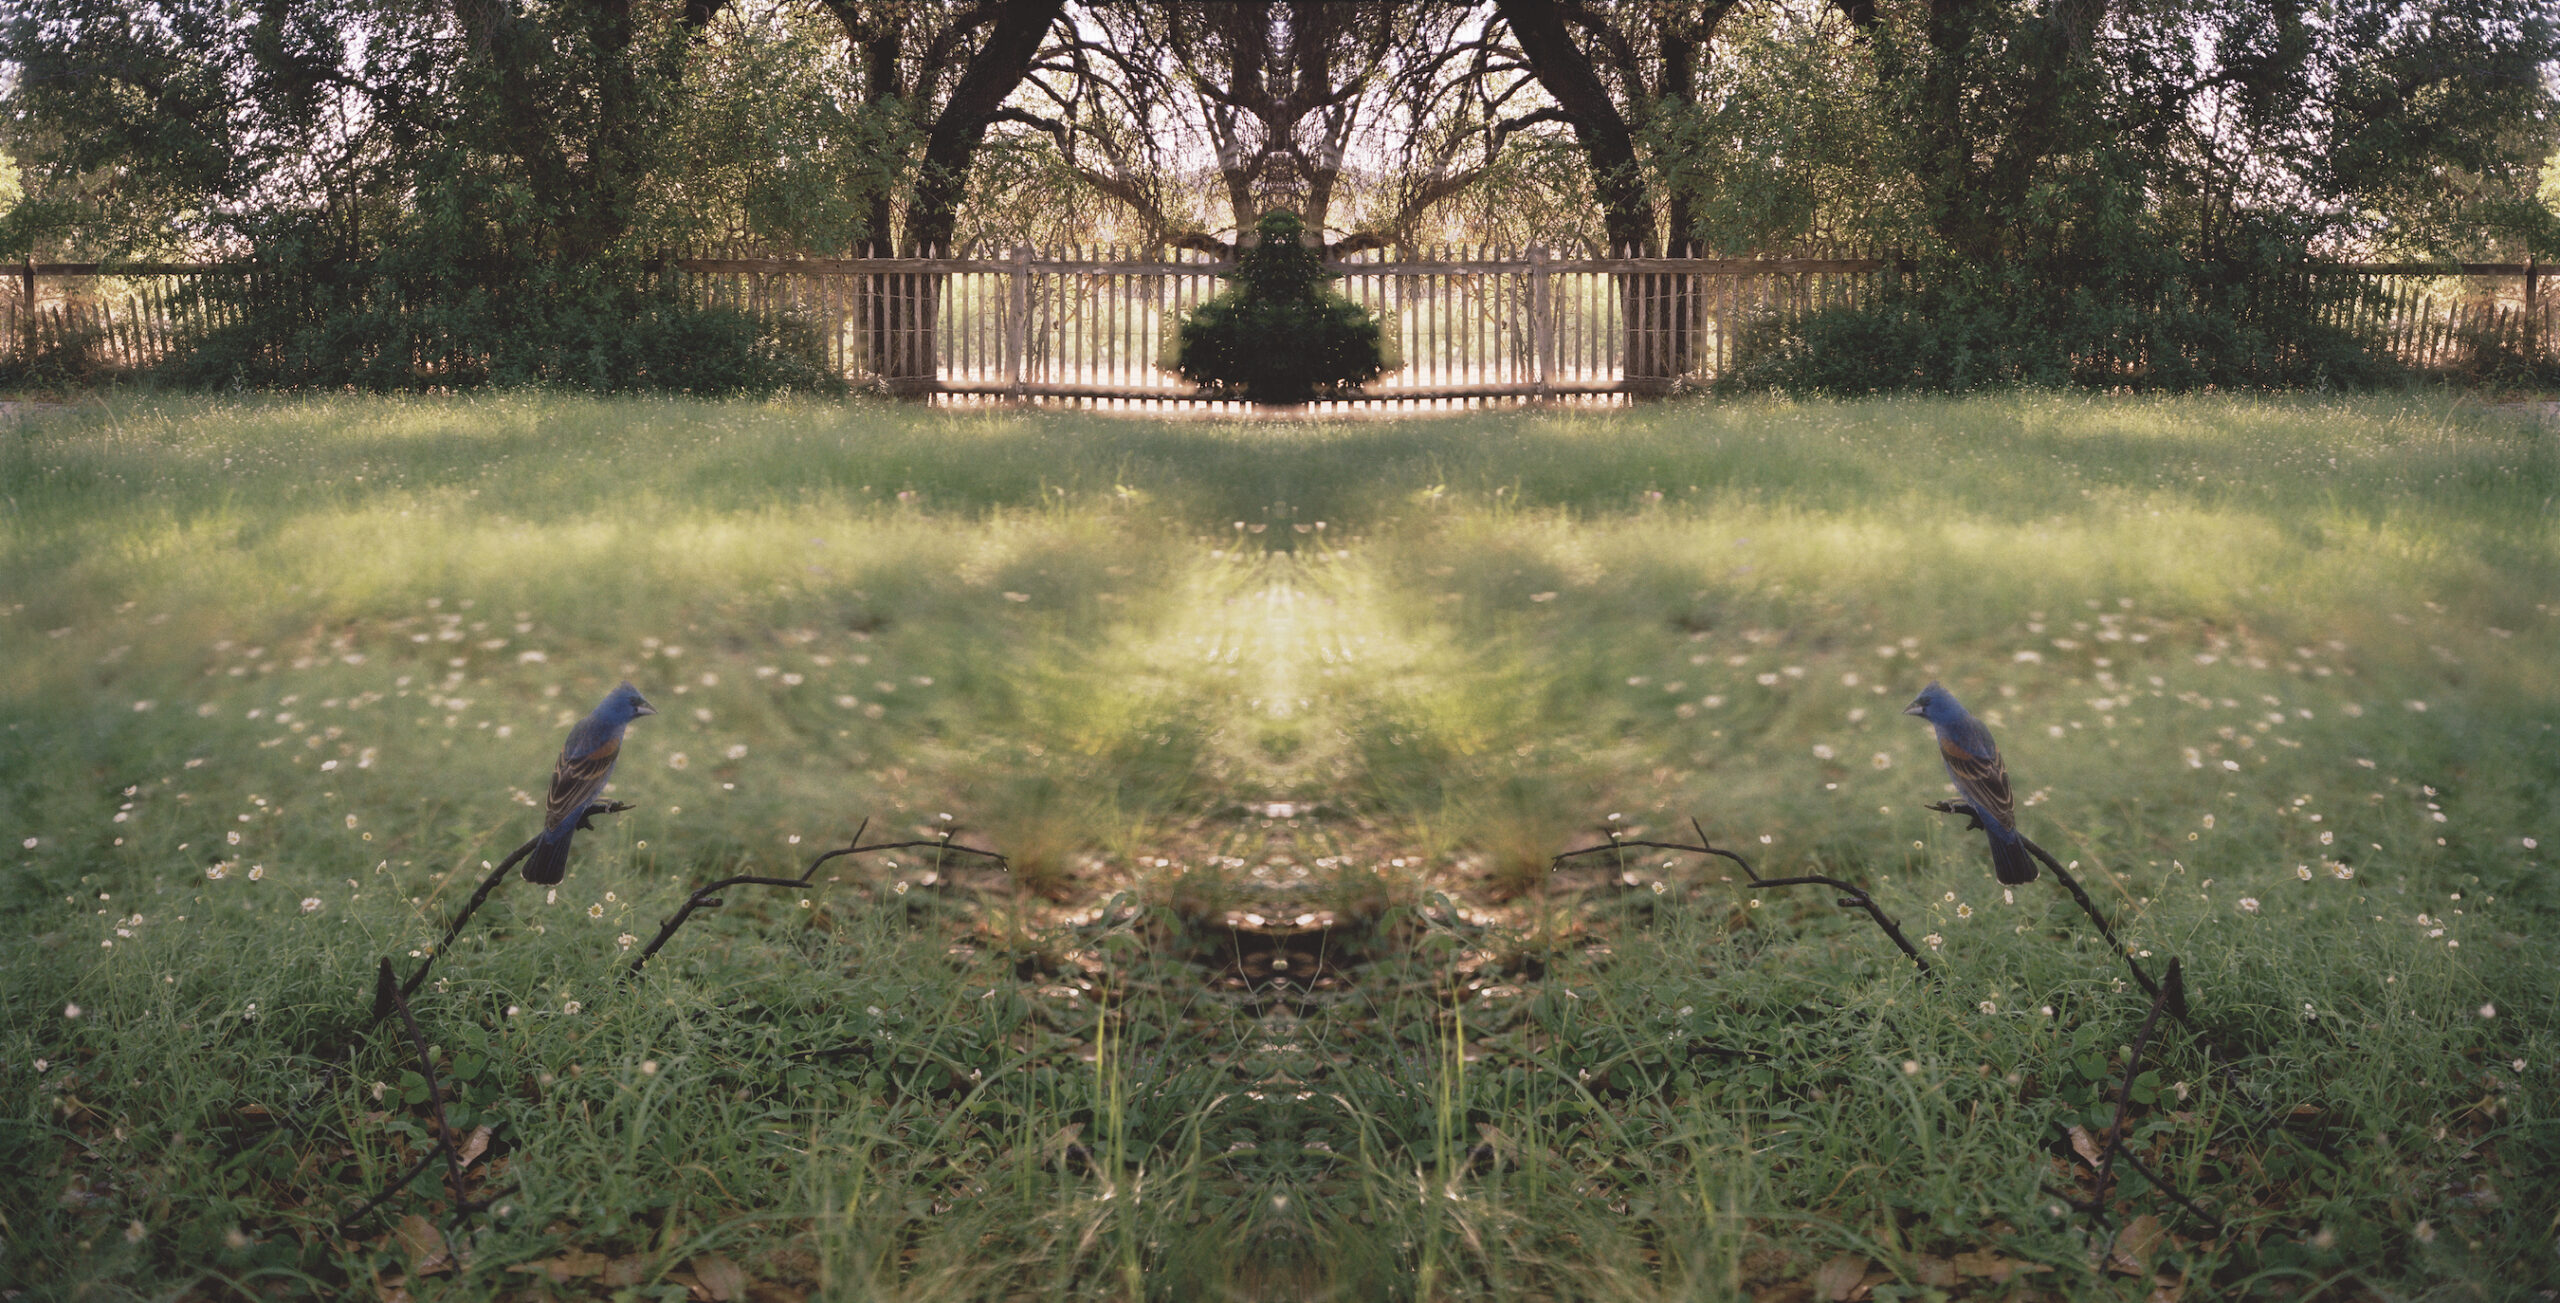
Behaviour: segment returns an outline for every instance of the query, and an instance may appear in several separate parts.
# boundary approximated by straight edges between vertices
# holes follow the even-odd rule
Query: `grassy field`
[[[0,430],[0,1282],[13,1298],[1378,1299],[2551,1299],[2560,1270],[2560,895],[2543,841],[2560,837],[2560,452],[2533,419],[2453,400],[2084,400],[1692,406],[1348,424],[1174,424],[1054,414],[490,397],[460,401],[105,399]],[[377,964],[421,965],[485,870],[528,835],[565,725],[628,676],[662,711],[634,725],[612,795],[635,806],[580,837],[565,884],[500,889],[413,999],[436,1090],[399,1019],[372,1016]],[[1963,823],[1922,808],[1950,790],[1907,700],[1937,677],[1999,734],[2030,834],[2072,867],[2147,974],[2180,960],[2192,1009],[2132,1047],[2153,1003],[2052,879],[2004,892]],[[1006,853],[1009,873],[928,848],[834,859],[804,888],[731,888],[635,979],[624,970],[694,887],[735,873],[791,876],[869,819],[867,841],[937,839]],[[1751,886],[1731,860],[1633,849],[1549,866],[1556,852],[1622,839],[1691,841],[1692,821],[1764,875],[1823,874],[1865,886],[1930,964],[1925,975],[1832,890]],[[2123,1093],[2125,1149],[2179,1197],[2117,1165],[2101,1209],[2076,1145],[2103,1148]],[[442,1165],[351,1218],[434,1150],[439,1111],[464,1154],[465,1217]]]

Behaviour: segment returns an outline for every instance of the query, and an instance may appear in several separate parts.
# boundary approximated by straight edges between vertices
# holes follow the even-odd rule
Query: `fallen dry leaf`
[[[606,1287],[621,1288],[639,1284],[646,1274],[645,1266],[646,1260],[642,1256],[635,1255],[609,1260],[602,1273],[602,1282]]]
[[[731,1260],[722,1255],[713,1254],[696,1257],[690,1264],[695,1275],[713,1303],[745,1303],[747,1296],[747,1282],[743,1270]]]
[[[1958,1284],[1958,1269],[1952,1260],[1945,1258],[1922,1256],[1915,1260],[1915,1269],[1918,1282],[1924,1285],[1945,1288]]]
[[[458,1148],[459,1163],[466,1168],[487,1150],[492,1134],[492,1126],[484,1124],[473,1130]]]
[[[1951,1263],[1954,1268],[1962,1276],[1986,1278],[1997,1284],[2006,1282],[2012,1273],[2015,1264],[1992,1252],[1968,1252],[1955,1255]]]
[[[507,1270],[511,1272],[546,1275],[553,1283],[565,1283],[573,1278],[600,1275],[609,1262],[603,1254],[584,1250],[571,1250],[554,1258],[510,1265]]]
[[[749,1287],[749,1303],[806,1303],[807,1291],[797,1287],[773,1282],[754,1282]]]
[[[2075,1124],[2068,1127],[2069,1139],[2074,1151],[2094,1169],[2102,1162],[2102,1147],[2091,1134],[2081,1126]]]
[[[2151,1275],[2149,1260],[2163,1233],[2161,1225],[2155,1216],[2144,1214],[2131,1219],[2119,1232],[2106,1256],[2105,1269],[2111,1273],[2140,1276]]]
[[[451,1271],[453,1262],[445,1237],[437,1226],[422,1215],[411,1213],[402,1218],[393,1231],[410,1263],[410,1273],[413,1277]]]
[[[1846,1303],[1857,1294],[1869,1269],[1869,1260],[1862,1255],[1843,1254],[1825,1262],[1816,1272],[1813,1279],[1814,1296],[1825,1303]]]

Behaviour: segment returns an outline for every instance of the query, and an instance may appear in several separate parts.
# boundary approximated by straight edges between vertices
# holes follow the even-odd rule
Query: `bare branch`
[[[2079,882],[2044,848],[2020,834],[2020,840],[2031,854],[2045,866],[2071,895],[2094,924],[2109,947],[2122,958],[2145,993],[2160,999],[2164,989],[2150,977],[2129,949],[2118,940],[2111,927]],[[1982,828],[1982,822],[1975,811],[1964,802],[1943,800],[1926,804],[1924,808],[1948,814],[1962,815],[1971,820],[1968,831]],[[2170,993],[2169,1012],[2183,1022],[2188,1021],[2187,1005],[2182,987]]]
[[[1699,844],[1695,845],[1618,838],[1613,832],[1610,843],[1558,854],[1551,863],[1551,869],[1561,867],[1566,859],[1630,848],[1645,848],[1722,857],[1740,866],[1752,887],[1765,888],[1817,884],[1845,894],[1834,902],[1842,909],[1860,909],[1927,975],[1935,971],[1865,890],[1841,880],[1818,874],[1771,879],[1761,878],[1751,864],[1741,854],[1713,846],[1694,817],[1691,824],[1699,837]]]
[[[866,817],[847,846],[818,855],[800,877],[790,879],[749,875],[733,876],[704,886],[692,892],[674,916],[662,922],[661,931],[625,970],[625,979],[637,975],[644,966],[699,909],[720,907],[725,903],[717,894],[731,887],[750,885],[805,888],[811,885],[818,868],[838,857],[926,847],[940,853],[955,852],[992,859],[999,868],[1010,868],[1003,854],[952,844],[950,829],[939,840],[909,841],[863,845],[859,841],[869,822]]]
[[[429,950],[418,969],[396,988],[403,999],[415,993],[436,961],[453,942],[470,919],[504,881],[511,870],[533,850],[540,840],[539,833],[514,850],[486,875],[460,913],[454,918],[442,940]],[[593,831],[592,817],[624,812],[637,807],[619,800],[594,803],[579,815],[579,830]],[[377,1021],[392,1011],[392,1006],[385,995],[378,991],[372,1015]]]

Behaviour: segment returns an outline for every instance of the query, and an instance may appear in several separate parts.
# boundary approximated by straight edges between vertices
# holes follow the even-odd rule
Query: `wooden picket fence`
[[[1441,248],[1367,253],[1331,263],[1343,292],[1381,317],[1394,366],[1361,395],[1372,400],[1535,398],[1660,391],[1715,375],[1730,363],[1740,326],[1772,312],[1798,312],[1868,293],[1884,263],[1875,259],[1810,258],[1722,260],[1588,256],[1533,247],[1523,250]],[[750,311],[780,311],[816,324],[839,373],[905,392],[1024,398],[1172,400],[1195,392],[1169,368],[1172,323],[1215,292],[1232,263],[1193,252],[1071,247],[1059,250],[838,260],[689,256],[676,264],[703,282],[706,299]]]
[[[899,392],[1021,399],[1189,401],[1196,391],[1168,369],[1173,322],[1216,291],[1233,264],[1191,251],[1071,247],[837,259],[765,257],[729,250],[671,258],[667,267],[694,301],[791,318],[814,330],[828,365],[847,380]],[[1766,317],[1861,301],[1879,286],[1888,264],[1875,257],[1649,258],[1534,246],[1521,250],[1449,247],[1373,251],[1330,263],[1344,292],[1382,318],[1395,366],[1361,394],[1363,400],[1516,400],[1664,392],[1711,381],[1731,368],[1742,331]],[[189,294],[191,284],[246,273],[236,264],[23,264],[0,273],[0,366],[45,363],[86,373],[142,370],[166,359],[216,319],[223,296]],[[2316,275],[2362,277],[2375,292],[2331,298],[2334,323],[2376,340],[2404,365],[2430,372],[2473,370],[2488,356],[2548,358],[2560,331],[2535,264],[2357,264],[2320,268]]]

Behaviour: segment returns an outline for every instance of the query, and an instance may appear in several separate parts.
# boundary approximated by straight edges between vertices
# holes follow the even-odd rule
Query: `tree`
[[[1086,5],[1042,58],[1032,85],[1037,104],[1006,116],[1049,135],[1066,164],[1088,184],[1125,205],[1149,239],[1226,254],[1236,247],[1208,233],[1213,226],[1248,233],[1265,210],[1298,211],[1315,230],[1338,229],[1353,147],[1376,136],[1390,120],[1403,129],[1398,141],[1443,125],[1438,116],[1482,81],[1486,43],[1469,31],[1470,7],[1417,0],[1251,0],[1226,5],[1156,0],[1152,3]],[[1347,247],[1374,247],[1474,180],[1464,171],[1411,190]],[[1188,202],[1181,151],[1197,141],[1215,161],[1211,179],[1224,203],[1207,210]]]

